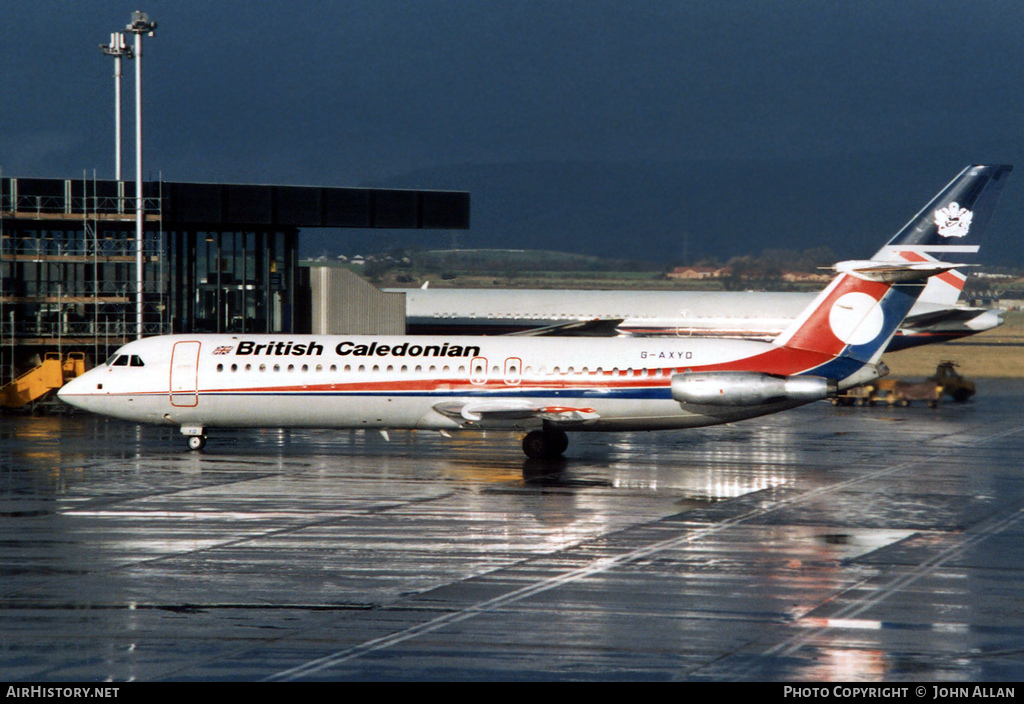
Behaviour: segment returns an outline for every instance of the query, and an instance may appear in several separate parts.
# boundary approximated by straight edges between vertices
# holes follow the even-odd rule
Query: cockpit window
[[[143,367],[146,366],[140,356],[136,355],[122,355],[115,356],[110,363],[110,366],[120,366]]]

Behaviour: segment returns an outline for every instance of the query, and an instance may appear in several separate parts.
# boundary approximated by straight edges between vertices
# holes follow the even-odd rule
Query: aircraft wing
[[[462,422],[497,421],[508,421],[532,419],[538,419],[556,423],[572,424],[600,418],[593,408],[562,406],[548,406],[510,399],[489,401],[455,401],[436,404],[433,408],[443,415]]]
[[[545,336],[550,335],[569,336],[613,337],[618,335],[618,326],[625,320],[621,318],[607,319],[598,318],[591,320],[566,322],[507,334],[511,336]]]
[[[934,329],[943,330],[961,329],[965,332],[975,332],[993,328],[1003,324],[1002,310],[998,309],[972,308],[947,308],[909,316],[904,320],[903,327],[910,330],[925,331]]]

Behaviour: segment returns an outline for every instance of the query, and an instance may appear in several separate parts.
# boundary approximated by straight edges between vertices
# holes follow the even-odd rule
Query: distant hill
[[[455,243],[461,248],[514,248],[563,251],[596,256],[681,264],[711,257],[721,260],[771,249],[803,250],[826,245],[842,258],[867,257],[908,221],[968,163],[981,163],[980,159],[957,158],[946,152],[933,154],[872,155],[787,162],[692,162],[474,164],[427,169],[363,185],[378,187],[470,190],[471,194],[471,230],[452,234],[422,232],[405,238],[431,249]],[[987,245],[982,249],[983,261],[990,264],[1024,265],[1024,245],[1019,234],[1024,228],[1024,166],[1011,176],[992,222]],[[1014,162],[1005,153],[999,163]]]

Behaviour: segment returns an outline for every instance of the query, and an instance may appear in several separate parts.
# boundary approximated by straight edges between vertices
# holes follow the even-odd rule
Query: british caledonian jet
[[[880,355],[930,278],[960,266],[929,255],[838,263],[834,280],[783,333],[771,342],[721,339],[404,336],[197,335],[158,336],[127,343],[108,362],[65,384],[58,397],[75,406],[126,420],[178,426],[193,450],[203,449],[210,427],[290,427],[453,430],[472,428],[506,428],[527,430],[522,449],[531,458],[560,455],[568,446],[566,431],[625,431],[686,428],[717,424],[778,412],[834,396],[837,391],[870,381],[886,373]],[[909,224],[913,236],[901,245],[901,252],[934,251],[935,245],[961,237],[970,228],[984,227],[1010,166],[977,166],[965,173],[963,186],[935,200]],[[954,254],[966,248],[947,244]]]
[[[428,288],[387,290],[405,293],[407,330],[411,334],[453,335],[514,334],[521,335],[726,337],[769,341],[781,333],[815,299],[816,293],[743,291],[666,291],[482,289]],[[888,352],[970,336],[1002,325],[1002,310],[961,305],[957,303],[967,278],[966,272],[951,271],[932,278],[887,347]],[[910,224],[900,231],[872,257],[876,260],[904,259],[915,261],[930,254],[916,239],[919,235]],[[948,251],[955,240],[958,253],[977,252],[982,227],[965,228],[962,236],[949,236],[935,246],[938,251]],[[967,167],[935,197],[937,201],[953,194],[953,202],[959,202],[958,190],[972,187],[971,167]]]

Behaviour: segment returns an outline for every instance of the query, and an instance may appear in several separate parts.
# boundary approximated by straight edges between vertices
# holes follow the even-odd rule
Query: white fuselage
[[[528,405],[579,419],[562,426],[573,430],[655,429],[708,425],[756,416],[805,403],[786,401],[736,408],[685,408],[670,395],[671,376],[691,370],[757,369],[760,357],[768,373],[797,374],[805,371],[772,357],[779,350],[769,343],[740,340],[683,340],[668,338],[537,338],[509,337],[180,335],[150,338],[128,343],[107,363],[68,383],[60,393],[62,400],[93,411],[134,421],[189,427],[288,427],[446,429],[470,427],[538,427],[542,422],[536,413],[517,416],[516,409]]]

